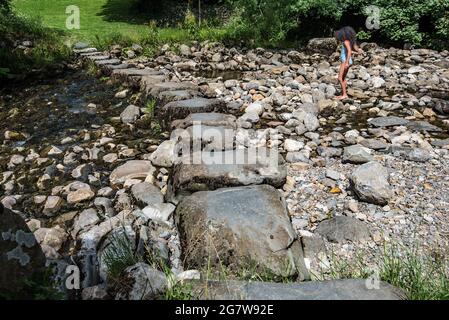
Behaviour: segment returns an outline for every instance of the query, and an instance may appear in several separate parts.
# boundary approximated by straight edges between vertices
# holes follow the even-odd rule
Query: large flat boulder
[[[199,123],[202,125],[213,127],[211,126],[217,126],[235,129],[236,127],[236,117],[232,115],[212,112],[207,113],[197,113],[191,114],[184,119],[176,120],[171,123],[171,130],[178,129],[185,129],[189,127],[194,125],[194,123]]]
[[[235,149],[236,132],[234,129],[225,127],[213,127],[205,125],[201,125],[197,124],[186,129],[178,129],[173,131],[170,139],[178,141],[182,144],[183,148],[189,148],[198,151],[202,150],[211,151],[223,151]]]
[[[282,187],[285,183],[287,174],[287,170],[282,160],[282,157],[273,158],[268,154],[258,153],[251,157],[247,149],[240,149],[228,151],[209,153],[203,152],[200,159],[201,163],[193,163],[193,161],[186,163],[182,162],[175,166],[172,183],[173,190],[179,194],[188,194],[200,191],[214,190],[225,187],[230,187],[250,185],[269,184],[277,188]]]
[[[182,119],[193,113],[220,112],[226,111],[226,104],[224,101],[217,99],[195,98],[186,100],[170,102],[163,107],[163,111],[165,114],[165,118],[170,122],[177,119]]]
[[[127,69],[117,69],[112,71],[112,75],[111,76],[118,79],[126,79],[127,77],[134,76],[141,76],[139,77],[148,76],[153,76],[160,75],[164,74],[160,71],[152,69],[143,69],[133,68],[129,68]]]
[[[148,85],[144,88],[148,95],[154,98],[158,98],[160,93],[162,92],[169,91],[190,90],[196,90],[198,87],[194,84],[191,82],[161,82],[159,83],[148,83]]]
[[[191,269],[202,269],[209,266],[218,271],[224,267],[231,271],[237,271],[242,267],[256,264],[258,268],[270,271],[279,275],[298,275],[300,279],[308,279],[308,272],[304,263],[302,247],[294,230],[287,212],[285,200],[277,189],[267,185],[217,189],[216,191],[198,192],[182,200],[179,204],[176,211],[176,219],[184,246],[184,255],[185,267]]]
[[[198,298],[202,300],[402,300],[406,297],[403,291],[387,283],[381,281],[375,284],[363,279],[346,279],[342,280],[320,281],[313,281],[298,283],[290,283],[286,284],[280,283],[254,282],[232,281],[221,282],[217,281],[207,281],[207,290],[204,290],[206,283],[203,281],[192,281],[195,293]]]

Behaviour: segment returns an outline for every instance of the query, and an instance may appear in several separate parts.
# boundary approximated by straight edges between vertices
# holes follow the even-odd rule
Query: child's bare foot
[[[336,97],[337,100],[344,100],[349,98],[347,95],[344,95]]]

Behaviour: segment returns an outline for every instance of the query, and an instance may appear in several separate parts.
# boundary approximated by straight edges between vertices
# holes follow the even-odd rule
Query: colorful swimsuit
[[[347,49],[343,43],[342,46],[340,58],[340,59],[343,64],[346,60],[347,56],[348,52],[347,54]],[[351,56],[349,63],[349,65],[352,65],[353,63],[352,57]]]

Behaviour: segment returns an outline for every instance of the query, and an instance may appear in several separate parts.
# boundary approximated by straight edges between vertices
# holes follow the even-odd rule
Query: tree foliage
[[[448,45],[447,38],[449,34],[449,0],[400,0],[396,1],[386,0],[247,0],[228,0],[235,9],[235,16],[233,22],[235,36],[247,37],[263,43],[276,42],[293,36],[299,38],[305,35],[330,36],[333,30],[347,24],[355,27],[359,31],[363,31],[365,36],[372,36],[378,39],[395,43],[409,43],[417,45],[429,45],[437,47],[443,47]],[[367,18],[366,8],[373,5],[378,6],[380,14],[380,29],[367,30],[365,23]]]

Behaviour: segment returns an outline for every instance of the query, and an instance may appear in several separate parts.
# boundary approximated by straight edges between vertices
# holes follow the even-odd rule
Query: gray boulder
[[[376,284],[370,284],[370,280],[358,279],[345,279],[343,280],[319,281],[312,281],[300,283],[290,283],[286,284],[280,283],[229,281],[224,282],[214,281],[203,282],[199,281],[194,281],[194,291],[200,300],[206,300],[404,300],[406,297],[403,291],[387,283],[381,281]],[[208,290],[204,290],[206,284]]]
[[[270,270],[276,274],[289,275],[298,274],[300,279],[305,279],[309,277],[303,258],[302,247],[292,226],[287,211],[285,201],[279,191],[270,186],[262,185],[258,186],[227,188],[214,191],[198,192],[182,200],[176,209],[176,219],[185,247],[185,263],[187,268],[194,269],[201,269],[211,263],[213,268],[220,270],[224,266],[231,270],[235,270],[249,263],[255,263],[261,268]]]
[[[360,200],[371,203],[381,205],[386,205],[393,195],[393,192],[389,183],[389,175],[387,169],[377,162],[371,161],[358,167],[351,175],[350,180],[354,191]]]

